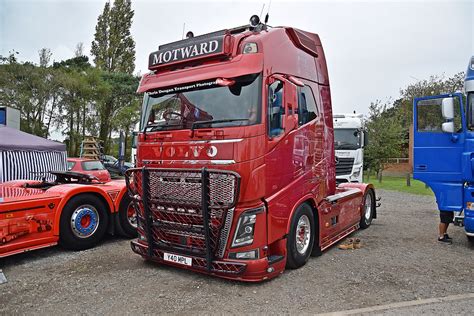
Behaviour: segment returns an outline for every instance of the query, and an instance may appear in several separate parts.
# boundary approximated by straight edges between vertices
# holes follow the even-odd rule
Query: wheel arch
[[[342,183],[341,182],[340,187],[355,188],[362,190],[363,196],[370,190],[373,192],[374,201],[373,202],[373,219],[377,218],[377,207],[375,207],[377,203],[376,202],[377,200],[375,188],[372,183]],[[361,216],[363,216],[364,208],[364,204],[363,206],[364,201],[362,200],[360,207]]]
[[[93,188],[97,190],[86,190],[88,191],[81,190],[69,192],[61,201],[57,209],[59,210],[55,215],[54,223],[59,223],[60,223],[60,219],[64,208],[71,199],[78,196],[91,195],[97,197],[107,208],[107,213],[110,215],[114,209],[114,203],[110,197],[104,191]],[[53,229],[53,235],[59,235],[60,231],[60,225],[58,224]],[[93,187],[89,188],[92,189]]]
[[[313,196],[309,194],[303,197],[295,203],[290,213],[288,218],[286,230],[286,234],[288,234],[291,227],[291,219],[294,214],[299,206],[305,203],[309,205],[312,208],[315,222],[315,224],[318,224],[318,233],[319,231],[319,215],[315,200]]]

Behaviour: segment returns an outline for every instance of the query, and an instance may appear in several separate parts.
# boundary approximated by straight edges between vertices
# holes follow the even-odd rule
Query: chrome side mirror
[[[454,118],[454,103],[453,98],[449,97],[450,98],[443,98],[442,101],[442,115],[444,119],[449,120]]]
[[[454,122],[450,121],[452,122],[446,122],[442,123],[442,131],[446,133],[454,133]],[[444,117],[444,114],[443,115]]]

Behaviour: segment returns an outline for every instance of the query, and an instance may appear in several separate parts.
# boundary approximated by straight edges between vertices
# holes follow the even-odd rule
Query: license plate
[[[184,256],[167,253],[164,253],[164,261],[166,261],[180,264],[190,266],[192,266],[192,258],[186,257]]]

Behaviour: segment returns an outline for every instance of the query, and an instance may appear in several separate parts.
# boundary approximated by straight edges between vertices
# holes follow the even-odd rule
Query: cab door
[[[413,152],[414,156],[413,167],[414,178],[422,181],[431,187],[436,196],[439,209],[445,211],[460,211],[462,207],[463,195],[462,156],[464,151],[466,124],[461,94],[448,94],[450,95],[431,96],[414,99],[414,141]]]

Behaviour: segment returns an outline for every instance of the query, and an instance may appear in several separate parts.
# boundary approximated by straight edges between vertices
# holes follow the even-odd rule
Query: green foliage
[[[431,76],[429,79],[421,80],[400,90],[400,97],[392,103],[381,104],[379,101],[372,103],[369,109],[369,116],[366,126],[368,130],[370,142],[365,151],[365,162],[367,166],[372,168],[377,171],[383,170],[386,158],[408,157],[408,149],[409,135],[413,120],[413,100],[418,97],[442,94],[454,92],[462,90],[464,82],[464,73],[460,72],[451,77],[439,76]]]
[[[120,72],[132,74],[134,69],[135,55],[135,42],[130,32],[134,12],[131,8],[131,0],[115,0],[111,8],[109,1],[105,4],[103,12],[98,18],[94,40],[92,43],[91,53],[94,57],[94,63],[101,69],[112,72]]]
[[[69,156],[78,156],[80,151],[80,145],[84,136],[98,136],[102,125],[106,126],[105,138],[108,142],[113,132],[125,131],[126,137],[130,138],[131,131],[139,118],[139,97],[135,92],[139,82],[139,78],[125,73],[110,73],[92,66],[86,56],[79,56],[56,63],[48,67],[50,50],[43,48],[40,52],[41,67],[28,62],[21,63],[16,60],[15,55],[0,58],[0,104],[19,109],[21,114],[21,130],[43,137],[48,137],[54,130],[62,132],[65,137]],[[111,104],[109,111],[104,108]]]
[[[369,118],[366,124],[366,128],[369,138],[369,144],[366,148],[364,153],[369,166],[378,172],[382,170],[388,158],[398,157],[401,151],[402,147],[407,141],[404,137],[403,130],[401,123],[401,118],[399,112],[388,104],[383,104],[379,101],[371,104],[369,108]]]

